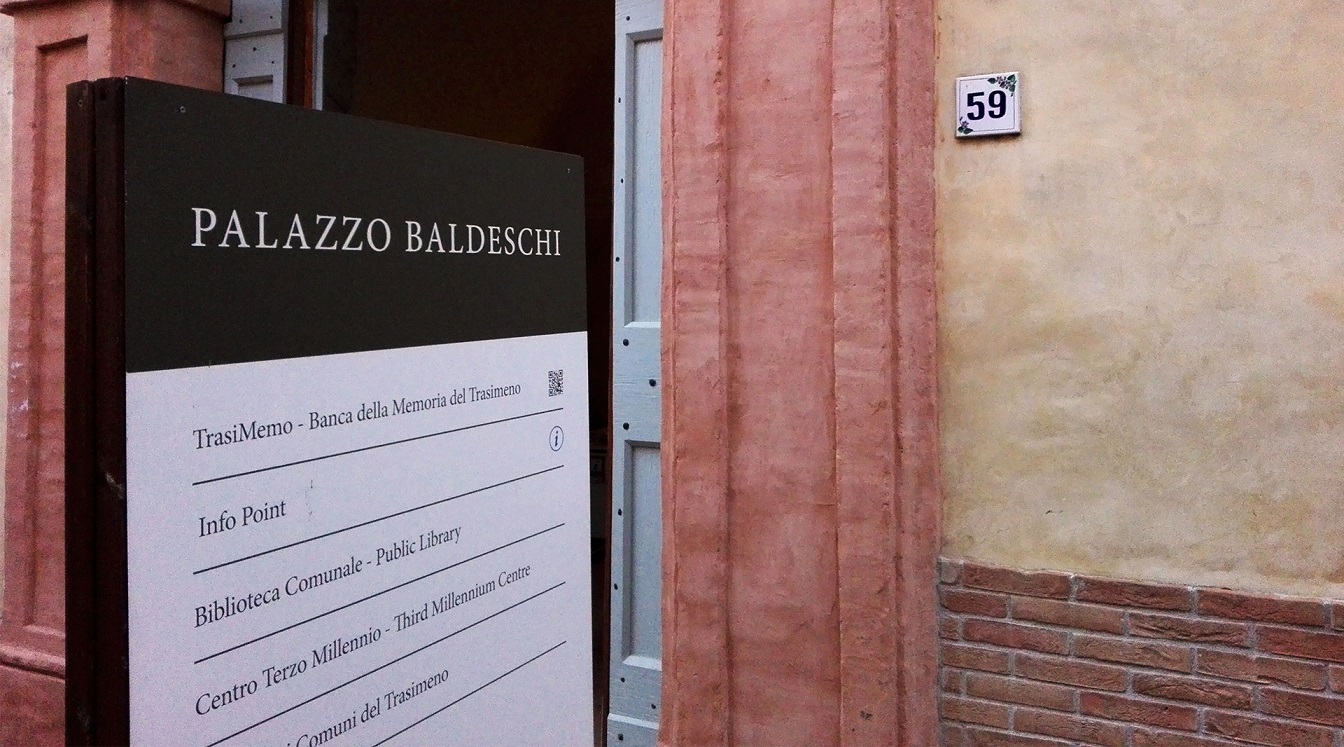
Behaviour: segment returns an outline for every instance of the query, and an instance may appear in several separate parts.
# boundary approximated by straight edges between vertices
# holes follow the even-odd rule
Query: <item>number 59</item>
[[[992,119],[1002,118],[1006,113],[1007,94],[1002,90],[995,90],[988,93],[988,116]],[[986,93],[982,91],[967,94],[966,104],[968,109],[967,118],[974,121],[983,119],[987,113],[985,103],[979,99],[985,97]]]

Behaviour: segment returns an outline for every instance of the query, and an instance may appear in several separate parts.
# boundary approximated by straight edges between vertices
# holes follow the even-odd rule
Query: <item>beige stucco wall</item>
[[[1017,567],[1072,570],[1132,578],[1344,597],[1344,11],[1336,0],[940,0],[938,191],[941,394],[946,554]],[[955,76],[1010,70],[1022,71],[1023,136],[966,143],[954,140],[952,90]]]
[[[10,259],[13,148],[12,143],[14,56],[13,20],[7,16],[0,15],[0,370],[7,370],[7,353]],[[5,408],[0,408],[0,476],[4,473],[5,426]],[[0,568],[4,568],[4,531],[0,527]],[[0,600],[4,597],[4,574],[0,572]],[[0,478],[0,507],[3,507],[3,480]],[[3,523],[3,511],[0,511],[0,523]]]

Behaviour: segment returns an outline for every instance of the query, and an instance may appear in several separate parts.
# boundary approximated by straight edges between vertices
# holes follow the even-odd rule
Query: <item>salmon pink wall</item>
[[[229,10],[228,0],[24,0],[0,6],[15,21],[14,121],[7,450],[5,485],[5,590],[0,631],[0,744],[59,744],[64,741],[65,609],[64,578],[64,249],[65,89],[68,82],[128,74],[218,90],[222,75],[222,23]]]
[[[13,20],[0,14],[0,371],[5,364],[7,356],[6,345],[8,321],[8,274],[11,222],[13,151],[12,146],[14,54]],[[3,569],[4,547],[4,532],[0,530],[0,569]],[[4,431],[5,413],[0,409],[0,432]],[[4,577],[0,571],[0,601],[4,593]],[[3,464],[3,443],[0,443],[0,464]],[[4,494],[0,490],[0,502]]]
[[[935,589],[938,515],[933,298],[933,20],[931,0],[838,0],[830,5],[788,0],[720,0],[666,5],[664,149],[664,435],[664,682],[660,740],[666,744],[934,744],[937,726]]]

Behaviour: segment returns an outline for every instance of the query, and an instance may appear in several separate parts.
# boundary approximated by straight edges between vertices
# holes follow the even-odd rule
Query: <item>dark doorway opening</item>
[[[612,0],[553,0],[542,3],[520,0],[328,0],[324,36],[313,40],[320,48],[322,64],[317,74],[323,109],[480,138],[578,155],[585,161],[587,277],[588,294],[592,500],[593,644],[596,739],[603,739],[608,697],[610,581],[609,539],[611,495],[610,482],[611,312],[614,43]]]

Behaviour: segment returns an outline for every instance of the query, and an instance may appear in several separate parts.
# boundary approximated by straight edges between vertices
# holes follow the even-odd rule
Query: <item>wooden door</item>
[[[613,398],[610,699],[607,727],[607,745],[653,745],[656,741],[661,675],[661,554],[660,433],[661,391],[659,326],[662,263],[660,137],[662,70],[662,0],[618,0],[615,29],[615,114],[613,188]]]
[[[225,29],[224,89],[226,93],[281,103],[286,100],[287,0],[233,0],[231,18]]]

